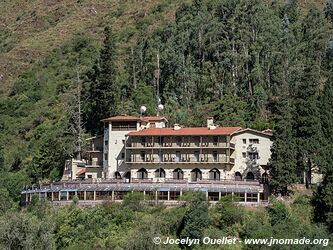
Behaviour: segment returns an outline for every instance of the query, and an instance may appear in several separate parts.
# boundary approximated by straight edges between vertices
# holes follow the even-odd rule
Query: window
[[[220,171],[217,169],[215,168],[209,171],[209,179],[212,180],[220,180]]]
[[[248,156],[249,154],[249,157],[250,160],[255,160],[259,159],[259,157],[258,152],[249,152]]]
[[[92,179],[92,175],[87,175],[88,180],[89,179]]]
[[[254,180],[255,178],[253,173],[252,172],[248,172],[246,176],[246,179],[249,180]]]
[[[141,151],[140,154],[141,161],[144,162],[145,160],[145,151]]]
[[[137,122],[135,121],[131,122],[112,122],[112,131],[129,131],[136,130],[137,126]]]
[[[218,155],[217,151],[213,151],[213,160],[216,162],[218,159]]]
[[[178,168],[174,170],[173,173],[173,179],[182,180],[183,178],[183,171],[180,169]]]
[[[142,136],[141,141],[142,146],[144,146],[146,142],[146,138],[144,136],[143,138]]]
[[[117,140],[115,140],[115,144],[117,144]]]
[[[218,141],[218,137],[214,136],[213,139],[213,144],[216,145],[217,145]]]
[[[165,170],[161,168],[160,168],[156,170],[155,173],[155,177],[158,178],[165,178]]]
[[[246,158],[246,152],[242,152],[242,157],[245,158]]]
[[[177,138],[177,143],[180,144],[181,144],[182,140],[182,139],[179,135]]]
[[[195,182],[202,179],[202,174],[201,170],[200,170],[197,168],[196,168],[192,170],[191,173],[191,181],[194,182]]]
[[[199,162],[199,151],[194,151],[194,155],[197,162]]]
[[[246,139],[243,139],[243,144],[246,144]]]
[[[104,156],[104,160],[108,160],[108,153],[105,153]]]
[[[236,172],[235,175],[235,180],[237,181],[238,180],[242,180],[242,174],[240,172]]]
[[[249,139],[249,143],[252,144],[259,144],[259,139]]]
[[[181,160],[181,152],[180,151],[176,151],[176,162],[180,162]]]
[[[148,173],[146,169],[142,168],[141,169],[137,171],[137,178],[140,179],[147,179],[148,177]]]
[[[108,146],[108,140],[105,140],[104,144],[106,145],[104,146]]]
[[[121,153],[121,159],[124,159],[125,157],[125,153]]]

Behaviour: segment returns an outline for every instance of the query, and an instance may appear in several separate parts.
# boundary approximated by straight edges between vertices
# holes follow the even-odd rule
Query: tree
[[[321,66],[323,62],[326,50],[326,46],[329,38],[329,27],[326,20],[318,10],[312,9],[304,19],[302,25],[302,40],[300,46],[301,59],[303,66],[303,70],[301,78],[295,83],[294,92],[295,107],[294,120],[294,129],[296,133],[298,147],[297,151],[298,155],[297,164],[300,178],[304,175],[305,183],[308,187],[311,183],[312,171],[320,171],[321,162],[320,151],[323,144],[323,138],[320,117],[319,102],[318,104],[320,82],[322,69]],[[322,28],[317,29],[318,25]]]
[[[326,0],[325,9],[324,8],[326,18],[328,18],[332,23],[333,21],[333,1],[331,0]]]
[[[206,200],[205,199],[204,193],[200,192],[196,192],[198,193],[193,193],[193,196],[192,196],[183,220],[183,224],[184,226],[180,234],[180,238],[201,239],[203,236],[203,231],[207,226],[209,221],[208,220],[208,204]]]
[[[94,66],[93,71],[89,74],[90,80],[89,85],[86,89],[87,102],[85,106],[85,117],[87,130],[93,133],[98,133],[102,131],[102,127],[100,124],[100,120],[107,117],[115,115],[117,102],[117,98],[119,95],[116,83],[115,51],[115,38],[110,27],[105,27],[104,32],[105,37],[103,49],[101,50],[99,62]]]
[[[0,147],[0,172],[4,171],[5,169],[4,154],[3,146],[1,144]]]
[[[333,138],[333,115],[331,111],[333,110],[333,90],[331,77],[326,83],[320,99],[321,103],[321,118],[322,126],[325,142],[322,147],[321,153],[324,159],[323,168],[324,178],[316,193],[315,198],[315,213],[317,220],[323,222],[327,224],[331,232],[333,231],[333,198],[332,194],[333,190],[333,162],[332,158],[333,152],[332,140]]]

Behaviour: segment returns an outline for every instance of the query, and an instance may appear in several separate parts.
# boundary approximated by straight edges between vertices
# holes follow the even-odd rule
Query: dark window
[[[114,176],[115,174],[115,179],[121,179],[121,176],[119,172],[117,172],[119,171],[115,172]]]
[[[141,162],[142,160],[144,163],[145,159],[145,153],[146,152],[142,151],[140,153]]]
[[[218,137],[214,136],[216,137],[213,137],[213,141],[214,145],[217,145],[218,141]]]
[[[254,174],[252,172],[248,172],[246,176],[246,179],[249,180],[254,180]]]
[[[243,139],[243,144],[246,144],[246,139]]]
[[[178,162],[182,161],[181,160],[181,152],[180,151],[176,151],[176,157],[175,161]]]
[[[192,181],[194,182],[202,179],[202,172],[197,168],[196,168],[192,170],[191,173],[191,181]]]
[[[147,138],[143,137],[142,136],[141,141],[142,146],[145,146],[146,140],[146,139]]]
[[[104,160],[108,160],[108,154],[106,152],[104,155]]]
[[[252,144],[259,144],[259,139],[249,139],[249,143]]]
[[[134,122],[112,122],[112,131],[129,131],[136,130],[137,123],[135,122],[137,121],[132,121]]]
[[[209,171],[209,179],[212,180],[220,180],[220,171],[217,169],[215,168]]]
[[[243,158],[246,158],[246,152],[243,152],[242,155]]]
[[[236,172],[235,175],[235,180],[242,180],[242,174],[240,172]]]
[[[155,177],[158,178],[165,178],[165,170],[161,168],[160,168],[156,170],[155,173]]]
[[[121,159],[124,159],[125,157],[125,153],[121,153]]]
[[[173,173],[173,179],[182,180],[183,178],[183,171],[179,168],[178,168],[174,170]]]
[[[199,162],[199,151],[194,151],[194,155],[197,162]]]
[[[248,156],[249,154],[249,157],[250,160],[255,160],[259,159],[259,157],[258,152],[249,152]]]
[[[216,161],[218,160],[218,155],[217,151],[213,151],[213,160]]]
[[[141,169],[137,171],[137,178],[140,179],[147,179],[148,177],[148,173],[146,169],[142,168]]]

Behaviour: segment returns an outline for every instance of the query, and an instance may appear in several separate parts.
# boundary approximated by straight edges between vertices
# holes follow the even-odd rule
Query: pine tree
[[[332,23],[333,21],[333,0],[326,0],[325,10],[324,8],[326,18],[328,18]]]
[[[4,146],[0,145],[0,172],[5,170],[4,156],[4,152],[3,147]]]
[[[297,170],[301,178],[304,173],[304,179],[307,186],[311,184],[312,171],[320,171],[321,161],[320,153],[323,142],[323,138],[320,118],[319,101],[318,103],[320,82],[322,71],[321,65],[324,59],[326,46],[329,37],[327,21],[318,10],[312,8],[302,23],[302,40],[300,44],[301,59],[303,64],[303,70],[301,78],[295,83],[294,94],[295,106],[294,121],[294,128],[296,133],[298,148],[298,157]],[[318,30],[319,25],[321,28]]]
[[[289,191],[290,185],[296,182],[296,142],[293,130],[292,124],[293,120],[292,115],[292,108],[289,100],[283,95],[276,105],[275,116],[275,127],[273,133],[273,144],[272,149],[270,174],[271,176],[271,184],[273,189],[275,193],[279,193],[284,196],[289,194],[290,190]]]
[[[332,161],[333,149],[332,143],[333,135],[333,94],[332,79],[326,82],[320,101],[321,101],[321,119],[323,132],[325,140],[325,144],[322,145],[321,154],[324,159],[323,168],[324,176],[323,181],[319,187],[317,192],[315,196],[315,215],[319,221],[327,223],[331,231],[333,231],[333,198],[332,194],[333,190],[333,159]]]
[[[106,27],[104,31],[105,36],[104,45],[100,55],[99,65],[94,67],[94,71],[91,75],[91,79],[90,86],[87,90],[88,101],[85,107],[86,119],[86,126],[87,130],[93,133],[101,132],[102,128],[99,124],[101,119],[111,116],[115,115],[116,111],[116,100],[118,96],[118,90],[116,84],[116,68],[114,63],[115,61],[115,40],[114,36],[110,27]]]

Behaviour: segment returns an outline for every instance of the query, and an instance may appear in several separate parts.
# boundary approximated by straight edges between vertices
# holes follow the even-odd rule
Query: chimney
[[[214,118],[212,117],[207,117],[207,128],[209,128],[213,126],[214,126]]]
[[[174,124],[174,130],[178,130],[182,128],[181,127],[179,124]]]

